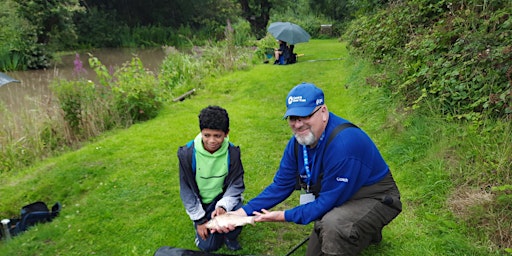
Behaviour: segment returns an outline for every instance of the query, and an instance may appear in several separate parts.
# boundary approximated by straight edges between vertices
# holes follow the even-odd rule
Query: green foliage
[[[71,134],[80,137],[83,132],[85,120],[88,116],[92,114],[88,108],[95,104],[93,102],[95,98],[95,85],[90,81],[84,80],[74,81],[58,80],[50,86],[53,92],[59,100],[61,109],[62,109],[64,115],[64,119],[71,130]]]
[[[184,53],[173,47],[169,46],[164,47],[168,55],[164,60],[161,66],[159,74],[158,74],[160,85],[170,90],[176,96],[195,88],[201,88],[204,80],[208,78],[223,74],[230,71],[248,69],[250,66],[252,55],[251,50],[246,47],[241,47],[236,45],[236,31],[232,30],[226,29],[226,39],[217,43],[211,43],[201,47],[195,46],[190,50],[190,54]]]
[[[87,9],[85,12],[76,14],[74,20],[77,25],[77,29],[78,37],[77,46],[81,48],[118,47],[151,47],[169,44],[178,46],[181,39],[178,35],[186,31],[179,31],[179,28],[166,27],[161,25],[135,25],[131,27],[124,22],[115,10],[105,10],[94,6]]]
[[[114,97],[114,104],[121,116],[124,112],[129,115],[126,119],[127,123],[134,121],[135,122],[146,121],[155,117],[158,113],[162,106],[163,94],[157,85],[159,85],[153,73],[145,69],[140,59],[134,56],[130,62],[131,63],[126,63],[114,74],[115,80],[115,85],[112,86],[112,90]]]
[[[0,174],[5,173],[24,168],[32,164],[36,161],[51,155],[51,152],[58,152],[62,147],[63,138],[62,133],[57,132],[60,128],[59,124],[62,123],[58,119],[58,115],[51,107],[45,110],[37,109],[32,110],[15,115],[4,106],[2,101],[0,101],[0,112],[3,121],[0,130]]]
[[[74,18],[78,35],[78,46],[82,48],[99,47],[151,47],[163,45],[172,45],[180,48],[184,36],[189,37],[197,44],[203,40],[222,40],[227,20],[237,20],[237,9],[232,1],[218,1],[204,0],[202,1],[176,1],[170,2],[158,1],[141,3],[135,2],[128,4],[122,1],[110,1],[106,4],[102,1],[89,1],[85,12],[77,13]],[[131,10],[139,10],[134,12]]]
[[[271,20],[269,23],[277,21],[286,21],[294,23],[299,25],[305,30],[314,38],[318,38],[321,36],[320,33],[321,24],[331,24],[336,23],[335,20],[328,18],[320,13],[312,12],[309,6],[308,1],[304,0],[300,0],[298,1],[283,1],[278,4],[276,3],[273,7],[271,11]],[[337,31],[333,31],[333,36],[336,36]]]
[[[361,16],[367,15],[372,13],[380,8],[389,1],[375,0],[361,0],[357,1],[343,0],[309,0],[309,6],[313,11],[321,13],[326,16],[330,18],[339,22],[348,21],[356,17]]]
[[[157,115],[163,101],[162,91],[160,91],[155,76],[144,68],[139,58],[135,57],[128,63],[124,63],[122,67],[114,72],[109,70],[96,58],[92,56],[89,60],[90,66],[96,73],[99,84],[89,80],[81,79],[70,81],[63,79],[55,81],[51,87],[59,101],[67,129],[67,143],[73,143],[97,136],[103,132],[118,127],[127,127],[134,123],[149,120]]]
[[[0,49],[0,70],[6,71],[25,70],[26,68],[26,64],[25,57],[21,53],[17,51],[11,50],[7,47],[4,47]]]
[[[237,20],[238,14],[241,10],[236,5],[236,1],[226,0],[203,0],[201,1],[193,1],[192,14],[190,18],[191,22],[189,23],[192,27],[199,28],[208,36],[207,38],[213,39],[213,41],[221,40],[224,36],[224,31],[228,25],[227,22]]]
[[[116,47],[121,46],[125,33],[122,32],[127,26],[122,23],[115,10],[108,11],[94,6],[87,8],[84,12],[80,12],[75,15],[73,19],[76,26],[76,32],[78,36],[77,43],[77,47],[82,48]]]
[[[469,1],[462,3],[451,3],[443,1],[432,2],[416,0],[394,4],[390,4],[388,8],[368,17],[362,17],[353,22],[345,35],[352,49],[379,64],[385,64],[384,72],[391,75],[384,85],[401,96],[405,103],[414,108],[424,107],[431,102],[439,106],[439,110],[450,118],[477,120],[484,116],[501,117],[511,116],[512,110],[511,67],[512,51],[512,15],[512,4],[506,1],[480,5],[480,1]]]
[[[234,21],[234,22],[231,29],[227,28],[226,28],[224,33],[226,41],[227,40],[234,40],[233,44],[237,46],[252,46],[251,43],[254,39],[255,37],[252,35],[250,25],[246,20],[240,19],[238,19]],[[232,39],[229,39],[230,36],[232,36],[228,34],[231,33],[233,37]]]
[[[76,40],[74,22],[73,24],[72,17],[75,12],[82,11],[77,0],[42,1],[26,0],[14,0],[17,4],[16,13],[28,24],[19,33],[23,39],[23,44],[22,52],[27,62],[27,67],[33,69],[45,68],[49,66],[53,53],[61,47],[65,47]]]
[[[263,60],[274,58],[274,49],[278,47],[276,40],[271,34],[267,33],[268,34],[264,37],[256,41],[255,45],[256,45],[255,53],[254,54],[256,59],[260,61]]]
[[[232,37],[228,37],[228,39],[217,44],[208,45],[204,47],[201,58],[204,62],[204,68],[208,71],[208,75],[215,76],[238,70],[248,70],[251,66],[251,62],[252,54],[251,49],[244,47],[239,47],[234,44],[235,43]]]
[[[133,122],[146,121],[156,116],[164,99],[163,94],[153,73],[144,68],[143,64],[138,57],[133,57],[129,63],[124,63],[120,69],[115,71],[107,69],[97,58],[92,56],[89,60],[90,66],[96,72],[98,79],[100,88],[104,88],[100,93],[101,99],[108,99],[109,103],[115,110],[114,112],[119,119],[118,126],[130,126]]]
[[[0,27],[0,70],[6,71],[21,70],[26,68],[24,57],[22,53],[23,45],[23,39],[19,31],[23,29],[23,23],[19,16],[14,11],[16,8],[16,3],[11,0],[0,1],[0,24],[2,24]]]
[[[199,59],[192,56],[188,54],[178,52],[175,48],[167,48],[171,51],[170,49],[174,49],[165,59],[160,67],[160,71],[158,75],[161,86],[170,90],[168,91],[174,91],[174,88],[184,86],[182,87],[186,87],[194,85],[194,81],[199,81],[203,75],[204,77],[204,70]]]

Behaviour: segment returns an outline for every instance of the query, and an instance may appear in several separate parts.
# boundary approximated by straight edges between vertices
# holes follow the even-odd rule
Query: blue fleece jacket
[[[363,186],[375,184],[383,178],[389,172],[389,168],[374,143],[363,130],[356,128],[348,128],[339,133],[325,149],[326,141],[330,134],[337,125],[349,122],[329,112],[329,120],[322,139],[315,148],[307,148],[308,160],[311,171],[311,184],[315,183],[319,175],[323,172],[323,177],[321,181],[321,190],[317,198],[311,202],[285,211],[285,218],[287,222],[293,222],[299,224],[307,224],[320,218],[333,208],[341,205],[349,199]],[[246,213],[251,216],[254,211],[261,211],[261,209],[271,209],[291,195],[294,190],[299,171],[303,182],[307,176],[304,166],[304,155],[302,146],[299,146],[297,158],[294,149],[295,139],[292,136],[285,149],[278,170],[274,177],[273,183],[266,188],[256,197],[248,202],[243,208]]]

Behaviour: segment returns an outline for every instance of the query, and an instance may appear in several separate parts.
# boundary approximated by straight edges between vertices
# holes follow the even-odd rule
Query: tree
[[[75,32],[75,27],[72,19],[74,12],[81,11],[78,0],[54,0],[50,1],[26,0],[14,0],[18,5],[17,14],[26,21],[28,25],[21,33],[25,41],[24,54],[27,61],[27,67],[33,69],[44,68],[49,66],[53,52],[57,50],[60,45],[68,43],[76,39]]]
[[[270,12],[273,6],[272,1],[268,0],[239,0],[239,4],[241,5],[242,12],[242,16],[249,22],[251,26],[251,30],[258,39],[263,38],[266,34],[266,28],[270,19]]]
[[[389,2],[389,0],[309,0],[309,4],[311,9],[339,22],[346,22],[358,16],[358,15],[372,13],[377,10],[381,7]]]

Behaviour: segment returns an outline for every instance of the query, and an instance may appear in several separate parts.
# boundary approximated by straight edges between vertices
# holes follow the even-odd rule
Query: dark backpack
[[[39,223],[51,222],[54,218],[58,216],[60,212],[62,207],[60,203],[56,202],[52,207],[50,212],[48,206],[43,202],[39,201],[23,206],[21,210],[21,214],[20,218],[16,218],[10,219],[9,230],[11,236],[15,236],[25,231],[30,227],[35,225]]]

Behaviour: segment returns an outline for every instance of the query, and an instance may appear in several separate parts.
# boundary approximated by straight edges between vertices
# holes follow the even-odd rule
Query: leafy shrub
[[[123,64],[122,68],[114,72],[108,69],[96,58],[91,56],[89,63],[91,67],[96,73],[98,84],[90,80],[80,79],[70,81],[63,79],[54,81],[51,88],[58,99],[66,125],[67,135],[67,142],[71,143],[96,136],[107,130],[117,127],[127,127],[136,122],[149,120],[157,115],[163,100],[155,76],[144,68],[140,59],[136,57],[132,58],[131,62]]]
[[[63,119],[65,123],[64,127],[66,136],[66,143],[70,144],[90,137],[99,135],[104,130],[100,127],[111,126],[105,124],[105,120],[100,118],[107,109],[99,100],[97,88],[92,81],[82,79],[74,81],[70,81],[63,79],[59,79],[53,81],[50,87],[52,91],[58,99],[59,105],[62,111]]]
[[[274,57],[274,48],[278,48],[278,43],[277,43],[275,38],[269,33],[267,33],[266,36],[260,39],[255,42],[256,48],[254,54],[255,58],[257,58],[257,60],[263,60],[267,58],[269,58],[269,59]]]
[[[368,17],[361,17],[353,22],[345,35],[353,51],[372,59],[376,63],[386,65],[384,72],[390,74],[384,84],[401,96],[409,106],[418,107],[424,106],[424,102],[433,102],[438,105],[441,112],[450,118],[479,119],[484,115],[495,117],[506,117],[512,115],[512,68],[511,64],[512,56],[512,4],[503,2],[482,5],[477,1],[468,1],[464,3],[450,3],[443,1],[424,1],[416,0],[391,4],[388,8]]]
[[[382,73],[367,79],[368,84],[385,86],[402,100],[404,104],[413,109],[435,111],[434,116],[441,115],[449,121],[456,120],[469,126],[469,130],[457,131],[460,137],[454,139],[453,151],[462,153],[456,157],[448,156],[448,169],[455,186],[467,187],[469,183],[479,189],[492,189],[492,198],[467,210],[467,216],[463,216],[474,233],[483,234],[499,246],[510,247],[510,202],[511,165],[510,150],[511,141],[510,120],[512,113],[512,17],[512,4],[508,1],[480,1],[476,0],[452,2],[445,1],[414,0],[391,2],[386,9],[378,11],[373,15],[359,18],[352,22],[344,36],[349,43],[352,52],[368,58],[381,67]]]
[[[99,9],[96,7],[86,8],[86,11],[77,13],[74,16],[74,23],[77,24],[77,30],[78,38],[77,43],[79,47],[84,48],[107,47],[119,47],[122,43],[121,31],[128,27],[121,22],[115,10],[107,11]]]
[[[126,113],[128,116],[123,118],[125,123],[129,124],[132,122],[145,121],[155,117],[162,106],[163,99],[154,74],[146,69],[144,67],[141,60],[137,57],[133,57],[131,61],[122,65],[124,66],[114,73],[115,83],[111,85],[114,98],[114,104],[122,118]]]
[[[24,29],[22,19],[13,11],[16,7],[16,3],[11,0],[7,0],[3,1],[0,1],[0,24],[2,24],[0,27],[0,70],[6,71],[21,70],[26,68],[25,60],[22,54],[23,44],[23,39],[20,33]]]
[[[233,24],[232,29],[233,35],[234,45],[239,46],[251,46],[251,44],[250,43],[254,40],[254,36],[252,35],[250,25],[246,20],[242,19],[237,19]]]

